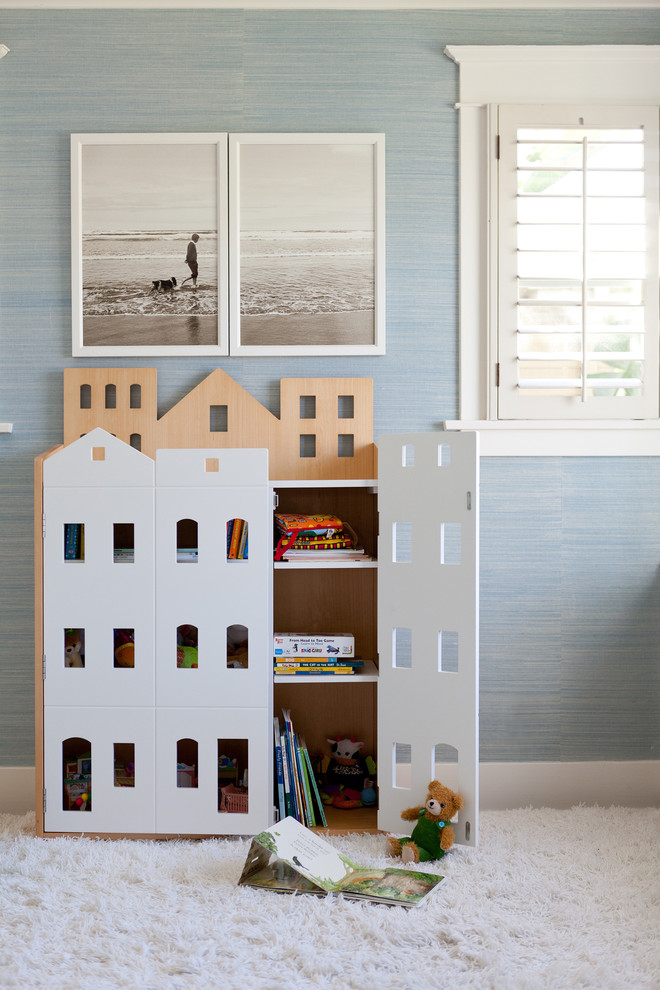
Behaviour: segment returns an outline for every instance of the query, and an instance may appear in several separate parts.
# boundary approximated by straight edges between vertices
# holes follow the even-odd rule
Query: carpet
[[[409,910],[331,898],[290,896],[236,886],[249,846],[249,839],[150,841],[35,838],[33,816],[0,815],[0,990],[252,990],[327,988],[334,990],[583,990],[659,990],[660,978],[660,809],[578,807],[568,811],[530,809],[482,812],[479,848],[454,847],[437,868],[446,878],[423,906]],[[365,866],[386,865],[385,837],[353,834],[329,839],[340,850]]]

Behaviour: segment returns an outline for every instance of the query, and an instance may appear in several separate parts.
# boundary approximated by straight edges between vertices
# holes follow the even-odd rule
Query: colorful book
[[[302,676],[309,675],[338,676],[349,676],[355,674],[355,669],[351,666],[321,667],[322,666],[305,668],[297,666],[282,665],[276,664],[274,668],[274,673],[278,676]]]
[[[285,733],[282,732],[280,738],[280,744],[282,756],[284,785],[285,799],[285,808],[287,817],[294,816],[294,809],[292,795],[292,787],[290,775]]]
[[[248,525],[247,521],[242,521],[241,532],[238,546],[237,555],[238,559],[247,559],[247,547]]]
[[[303,809],[305,822],[308,827],[314,827],[316,823],[312,802],[312,798],[310,786],[307,776],[307,768],[299,738],[294,735],[297,763],[301,788]]]
[[[296,658],[276,657],[274,661],[275,666],[289,667],[293,666],[301,668],[319,667],[326,669],[337,667],[364,667],[364,661],[359,659],[352,659],[333,657],[320,657],[308,660]]]
[[[306,744],[305,738],[301,735],[301,744],[307,768],[308,776],[317,805],[322,825],[327,828],[327,822],[323,805],[318,788],[316,778]]]
[[[240,519],[234,519],[233,522],[232,533],[230,547],[228,555],[230,559],[236,559],[238,556],[238,550],[240,543],[241,535],[244,524],[244,521]]]
[[[275,766],[280,820],[286,817],[286,808],[284,784],[284,773],[281,740],[281,732],[279,720],[275,715],[273,722],[274,732],[274,746]]]

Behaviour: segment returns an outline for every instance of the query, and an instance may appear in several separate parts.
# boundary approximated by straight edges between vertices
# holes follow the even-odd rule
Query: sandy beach
[[[88,346],[214,346],[218,344],[218,319],[216,315],[108,315],[106,316],[85,316],[83,324],[83,345]]]
[[[241,315],[241,341],[242,345],[263,346],[340,345],[374,345],[374,312],[370,310],[355,312],[314,314],[285,314]]]

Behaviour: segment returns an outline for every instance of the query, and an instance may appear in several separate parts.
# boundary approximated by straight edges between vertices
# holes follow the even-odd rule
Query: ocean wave
[[[103,254],[93,254],[83,253],[83,262],[96,261],[106,262],[111,261],[126,261],[145,260],[149,261],[156,260],[173,260],[180,261],[183,265],[183,258],[179,258],[179,254],[165,253],[155,253],[151,252],[147,254],[113,254],[109,253]],[[216,257],[215,252],[208,252],[204,251],[204,261],[211,264]]]
[[[123,231],[115,232],[91,231],[84,233],[82,238],[83,242],[97,240],[102,241],[125,240],[135,241],[148,240],[163,240],[186,241],[190,240],[192,231],[156,231],[142,230],[140,231]],[[197,231],[201,239],[217,239],[218,231]]]
[[[320,251],[321,250],[299,251],[274,251],[269,252],[267,251],[256,252],[242,255],[243,259],[249,261],[253,259],[293,258],[352,257],[369,257],[373,254],[370,250]]]
[[[83,291],[83,316],[137,315],[218,315],[218,300],[217,291],[213,288],[200,287],[196,289],[185,289],[167,293],[130,289],[124,287],[111,289],[103,286],[88,286]]]
[[[241,230],[240,235],[241,239],[248,239],[252,240],[259,239],[263,240],[324,238],[345,239],[358,239],[373,238],[374,234],[373,230],[353,230],[349,231],[339,230],[314,230],[249,231]]]

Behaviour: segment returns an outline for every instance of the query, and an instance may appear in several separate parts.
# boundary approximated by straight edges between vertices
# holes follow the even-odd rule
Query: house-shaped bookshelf
[[[73,369],[65,373],[65,444],[38,457],[35,463],[35,600],[38,833],[42,834],[157,835],[253,834],[273,822],[273,710],[293,710],[311,753],[321,758],[328,739],[354,734],[377,759],[379,806],[332,823],[339,829],[400,828],[399,812],[415,803],[435,774],[464,796],[457,841],[475,844],[478,824],[477,747],[478,452],[476,434],[433,433],[379,438],[379,475],[372,436],[371,381],[360,379],[288,379],[281,382],[281,413],[278,419],[220,370],[213,373],[164,415],[157,417],[156,372],[149,369]],[[356,529],[365,552],[354,559],[273,561],[273,499],[284,512],[331,512]],[[288,678],[273,671],[273,630],[354,635],[357,655],[365,662],[354,676]]]
[[[372,398],[373,388],[371,378],[310,378],[282,379],[280,383],[280,417],[276,417],[221,369],[216,369],[160,418],[157,413],[157,372],[150,368],[113,368],[85,369],[73,368],[64,370],[64,444],[68,444],[98,426],[153,458],[157,449],[261,447],[268,450],[270,478],[337,479],[375,478],[376,460],[373,438]]]

